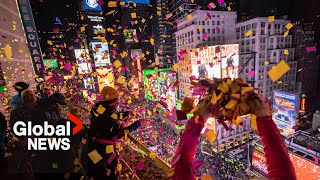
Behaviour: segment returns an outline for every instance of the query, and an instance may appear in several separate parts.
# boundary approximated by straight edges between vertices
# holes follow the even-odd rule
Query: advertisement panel
[[[234,79],[238,78],[239,70],[239,45],[237,44],[233,44],[229,45],[222,45],[221,48],[221,52],[222,70],[222,78],[224,78],[231,77],[229,78]]]
[[[158,79],[159,95],[160,101],[161,101],[165,102],[168,106],[168,110],[172,111],[175,106],[176,102],[176,98],[175,87],[173,87],[174,82],[175,84],[176,78],[176,73],[173,72],[168,69],[161,69],[159,73]]]
[[[47,69],[58,68],[58,66],[59,68],[58,63],[56,59],[43,59],[44,64],[46,68]]]
[[[92,47],[93,53],[95,64],[96,67],[103,66],[107,66],[107,64],[111,64],[109,53],[108,43],[96,42],[92,42]]]
[[[136,29],[124,29],[123,31],[125,39],[126,44],[127,43],[134,42],[134,36],[135,38],[137,34],[136,33]]]
[[[293,128],[296,124],[296,118],[297,118],[299,98],[298,94],[294,94],[285,92],[278,91],[274,91],[273,100],[273,109],[279,110],[275,113],[273,113],[272,117],[275,123],[277,124],[278,128],[283,130],[282,134],[286,136],[287,135],[295,133]]]
[[[150,4],[150,0],[122,0],[127,3],[129,2],[131,3],[142,4]]]
[[[320,179],[320,166],[308,160],[298,156],[297,155],[290,152],[289,151],[289,156],[295,170],[297,179],[302,180]],[[267,177],[267,172],[268,174],[266,160],[264,154],[263,148],[261,146],[255,145],[252,156],[252,167],[251,165],[252,170],[257,172],[265,177]]]
[[[87,10],[97,11],[100,10],[101,12],[101,7],[98,3],[98,0],[84,0],[84,9]]]
[[[77,61],[78,67],[78,73],[80,74],[84,74],[91,73],[92,71],[91,63],[88,63],[89,58],[90,60],[89,54],[89,50],[87,49],[76,49],[74,51],[75,53],[75,57]]]
[[[89,78],[83,78],[84,85],[85,89],[94,89],[94,79],[91,77],[87,77]]]
[[[102,90],[104,86],[109,86],[114,87],[114,79],[113,74],[111,69],[103,68],[105,69],[98,69],[100,68],[96,69],[96,70],[98,73],[97,78],[98,80],[98,84],[99,92]]]
[[[192,70],[192,75],[198,79],[213,78],[221,78],[230,77],[231,79],[238,78],[239,68],[239,44],[231,44],[229,45],[215,46],[211,46],[203,48],[204,49],[197,48],[195,52],[191,52],[190,55]]]
[[[142,54],[142,50],[140,49],[131,49],[131,58],[134,64],[133,65],[133,74],[137,77],[138,77],[140,83],[142,80],[141,63]]]
[[[158,101],[158,85],[157,81],[156,72],[155,70],[143,70],[144,83],[145,89],[145,96],[147,100],[156,101]]]

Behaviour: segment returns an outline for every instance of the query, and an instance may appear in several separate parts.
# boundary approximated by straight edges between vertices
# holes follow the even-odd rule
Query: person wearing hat
[[[28,84],[24,82],[18,82],[16,83],[15,83],[14,87],[13,85],[14,89],[18,92],[17,93],[16,95],[12,97],[11,102],[13,109],[15,109],[20,106],[22,101],[21,97],[21,93],[25,90],[29,88],[29,84]]]
[[[116,110],[119,105],[119,94],[117,90],[111,87],[107,86],[101,90],[100,97],[101,97],[100,101],[95,104],[91,111],[91,122],[90,126],[89,135],[93,140],[89,141],[88,153],[97,152],[103,159],[97,162],[93,162],[89,155],[89,163],[88,172],[89,178],[94,178],[95,180],[106,179],[118,179],[116,172],[118,171],[116,169],[119,162],[117,157],[118,153],[115,148],[116,141],[124,136],[126,132],[130,132],[134,131],[141,126],[147,126],[149,121],[145,119],[134,122],[133,124],[127,127],[122,127],[118,121],[121,120],[129,116],[130,112],[118,112]],[[109,145],[114,145],[114,153],[106,153],[106,146],[111,146]],[[109,157],[114,157],[110,159]]]

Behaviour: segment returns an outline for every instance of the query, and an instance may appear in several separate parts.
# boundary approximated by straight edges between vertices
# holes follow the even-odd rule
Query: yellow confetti
[[[117,170],[120,171],[122,170],[122,164],[120,162],[117,166]]]
[[[192,14],[188,14],[187,17],[188,20],[191,20],[192,18]]]
[[[212,129],[208,131],[205,136],[211,144],[212,143],[216,140],[217,137],[215,131],[214,133],[214,129],[213,131]]]
[[[75,158],[74,163],[74,165],[78,165],[80,163],[80,159],[79,158]]]
[[[201,180],[213,180],[211,176],[209,175],[205,175],[201,177]]]
[[[231,7],[229,6],[227,7],[228,11],[231,11]]]
[[[177,71],[179,66],[177,65],[179,64],[174,64],[172,67],[174,71]]]
[[[131,18],[137,18],[137,17],[136,13],[131,13]]]
[[[288,55],[289,53],[288,49],[285,49],[284,52],[285,55]]]
[[[289,30],[293,27],[293,24],[292,23],[288,23],[285,27]]]
[[[170,14],[166,14],[165,18],[166,16],[166,20],[167,19],[171,18],[173,15],[172,13],[168,13]]]
[[[52,163],[52,167],[53,169],[57,169],[59,167],[58,164],[59,163]]]
[[[116,121],[118,119],[118,115],[115,113],[114,112],[111,116],[111,118],[115,119]]]
[[[251,114],[251,128],[255,130],[259,130],[257,128],[256,116],[253,114]]]
[[[265,61],[264,63],[265,65],[269,65],[269,61]]]
[[[122,1],[120,3],[121,6],[125,5],[125,3],[126,2]]]
[[[116,10],[112,10],[110,11],[105,15],[109,15],[114,13],[115,11]]]
[[[122,84],[126,81],[125,80],[123,76],[120,76],[119,78],[118,76],[117,83]]]
[[[83,32],[85,31],[85,26],[81,26],[83,27],[80,27],[80,31]]]
[[[268,22],[273,22],[275,20],[275,16],[269,16],[268,18]]]
[[[109,1],[108,3],[108,7],[117,7],[117,1]]]
[[[183,11],[181,10],[183,9],[180,5],[179,10],[179,11]]]
[[[291,69],[290,68],[288,64],[283,60],[281,60],[278,65],[273,66],[271,70],[269,70],[268,74],[271,80],[274,82],[278,80],[280,78],[287,72]]]
[[[103,114],[105,111],[107,109],[100,104],[96,111],[98,112],[96,113]]]
[[[201,27],[203,26],[199,25],[198,28],[200,32],[201,32],[203,28]]]
[[[81,144],[86,144],[86,142],[87,140],[83,138],[82,139]]]
[[[141,22],[144,23],[146,22],[146,19],[142,18]]]
[[[117,60],[113,63],[116,68],[120,68],[118,67],[122,66],[122,63],[118,60]]]
[[[107,145],[106,148],[106,154],[109,154],[114,152],[114,146],[112,145]]]
[[[247,31],[245,35],[248,37],[252,35],[254,33],[252,32],[254,31],[251,30]]]
[[[66,173],[64,176],[65,179],[68,179],[70,177],[70,173]]]
[[[7,58],[11,58],[12,56],[12,49],[10,45],[8,44],[4,47],[4,51]]]
[[[89,158],[91,159],[94,164],[95,164],[102,160],[103,159],[100,154],[99,154],[97,150],[95,150],[89,153],[88,154]]]
[[[149,155],[150,158],[155,159],[157,155],[155,154],[157,153],[151,152]]]

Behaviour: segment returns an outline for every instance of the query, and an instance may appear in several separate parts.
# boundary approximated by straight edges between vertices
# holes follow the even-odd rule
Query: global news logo
[[[30,122],[17,121],[13,126],[13,132],[16,136],[21,137],[27,137],[27,149],[30,150],[68,150],[71,148],[70,141],[70,137],[78,133],[82,128],[82,123],[79,119],[69,112],[68,115],[68,119],[64,125],[51,125],[48,121],[44,121],[43,125],[34,125]],[[76,126],[72,130],[72,135],[71,132],[71,124],[70,119]]]

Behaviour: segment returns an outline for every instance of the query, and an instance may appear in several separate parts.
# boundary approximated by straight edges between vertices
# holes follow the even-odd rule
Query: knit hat
[[[109,86],[105,86],[101,91],[100,93],[101,101],[107,101],[118,98],[119,96],[119,94],[117,90]]]
[[[17,91],[21,93],[23,91],[29,88],[29,84],[28,84],[24,82],[19,82],[15,83],[15,85],[13,86],[15,89]]]

